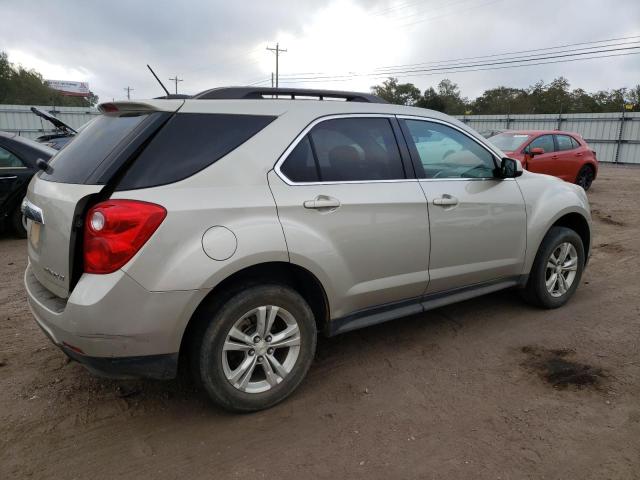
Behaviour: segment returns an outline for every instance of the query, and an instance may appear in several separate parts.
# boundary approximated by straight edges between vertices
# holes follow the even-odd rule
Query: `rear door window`
[[[570,137],[566,135],[556,135],[556,138],[558,146],[558,150],[561,151],[571,150],[575,148]]]
[[[80,133],[51,159],[50,163],[53,168],[53,173],[41,173],[41,179],[55,182],[81,184],[86,182],[92,173],[122,141],[138,127],[148,115],[134,114],[136,115],[111,116],[103,115],[94,120]]]
[[[175,182],[190,176],[214,163],[241,145],[273,121],[277,117],[251,115],[178,113],[161,129],[130,167],[119,184],[117,190],[125,190],[151,187]]]
[[[313,181],[336,182],[390,180],[406,178],[398,145],[392,127],[388,118],[375,117],[360,117],[327,120],[317,124],[289,155],[279,170],[293,182],[309,182]]]
[[[529,146],[529,150],[536,148],[542,148],[546,154],[547,153],[555,151],[555,148],[552,135],[542,135],[531,142]]]
[[[319,180],[319,173],[308,135],[306,135],[297,145],[289,155],[287,159],[281,167],[281,171],[286,177],[295,182],[314,182]]]
[[[0,147],[0,169],[6,169],[25,168],[25,166],[19,158],[15,155],[4,148]]]

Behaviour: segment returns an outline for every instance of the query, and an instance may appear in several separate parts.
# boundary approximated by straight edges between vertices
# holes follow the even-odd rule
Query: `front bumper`
[[[68,299],[64,300],[52,294],[38,282],[28,265],[24,278],[29,307],[37,323],[47,336],[71,358],[78,361],[95,373],[105,376],[122,378],[127,377],[172,378],[176,375],[178,354],[183,333],[195,309],[207,292],[199,290],[189,291],[149,292],[122,271],[106,275],[83,275]]]

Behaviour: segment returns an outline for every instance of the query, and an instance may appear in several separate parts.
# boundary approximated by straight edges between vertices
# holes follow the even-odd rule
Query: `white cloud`
[[[47,78],[90,81],[91,87],[102,99],[123,98],[125,86],[134,87],[134,99],[156,96],[162,93],[144,65],[150,62],[165,83],[176,74],[184,79],[179,88],[188,94],[216,86],[237,85],[268,78],[274,67],[274,55],[265,48],[278,42],[288,51],[281,56],[281,80],[294,73],[347,74],[352,71],[369,73],[382,66],[444,60],[639,34],[640,4],[637,0],[591,0],[577,1],[537,0],[534,9],[528,0],[328,0],[284,0],[235,2],[203,0],[184,2],[165,0],[127,2],[123,1],[67,0],[63,9],[58,2],[2,0],[3,27],[0,31],[0,45],[9,52],[10,60],[40,71]],[[501,85],[524,87],[541,79],[547,82],[562,74],[575,86],[595,90],[637,85],[640,74],[640,56],[492,71],[414,76],[398,74],[401,81],[411,81],[423,90],[447,77],[459,84],[465,96],[474,97],[486,89]],[[311,87],[365,90],[384,79],[361,75],[347,81],[326,81],[306,84]]]

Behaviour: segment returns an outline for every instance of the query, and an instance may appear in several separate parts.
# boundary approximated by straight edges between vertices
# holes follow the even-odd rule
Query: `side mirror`
[[[502,179],[511,178],[515,178],[521,176],[523,172],[523,168],[521,163],[517,160],[510,158],[506,157],[501,159],[501,163],[499,168],[495,169],[495,177]]]
[[[533,156],[540,155],[545,153],[545,151],[544,149],[540,147],[538,147],[530,149],[530,155]]]

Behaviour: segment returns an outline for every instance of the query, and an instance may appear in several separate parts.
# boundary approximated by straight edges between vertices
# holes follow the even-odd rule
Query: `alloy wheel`
[[[571,287],[576,277],[578,265],[578,254],[572,243],[565,242],[558,245],[552,252],[547,262],[545,274],[545,282],[547,290],[553,297],[560,297],[566,293]]]
[[[299,325],[294,316],[282,307],[267,305],[258,307],[246,313],[237,320],[227,334],[222,350],[222,364],[224,373],[228,381],[240,391],[248,393],[261,393],[271,389],[283,381],[291,372],[299,356],[301,342]]]

